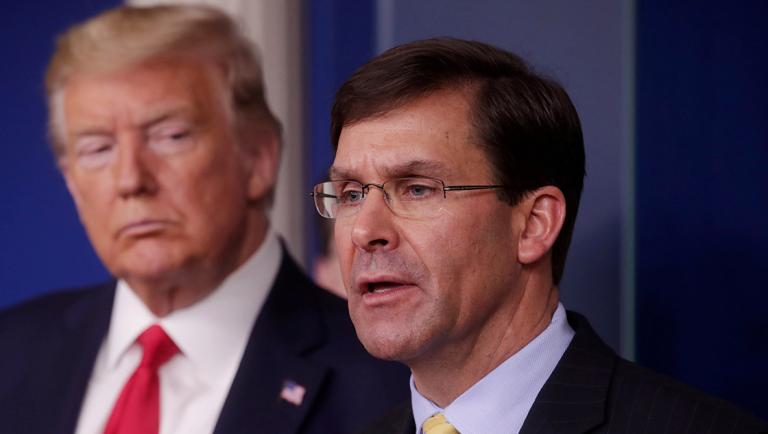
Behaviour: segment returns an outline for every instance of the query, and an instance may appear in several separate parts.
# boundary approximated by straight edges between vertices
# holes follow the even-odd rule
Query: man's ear
[[[520,208],[526,213],[526,220],[518,242],[518,261],[523,264],[530,264],[539,260],[549,252],[554,244],[562,228],[566,211],[566,205],[564,195],[556,186],[545,186],[527,194],[522,203],[524,206]]]
[[[249,140],[252,142],[245,144],[247,156],[246,160],[248,165],[248,196],[250,200],[256,201],[265,199],[273,189],[276,181],[280,157],[280,140],[277,133],[268,129],[264,129],[251,133]]]

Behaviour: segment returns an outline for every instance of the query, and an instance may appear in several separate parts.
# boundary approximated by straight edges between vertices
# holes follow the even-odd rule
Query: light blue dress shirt
[[[568,323],[564,307],[559,303],[548,327],[528,344],[489,373],[443,409],[420,394],[417,390],[412,375],[410,381],[412,406],[416,429],[416,434],[422,434],[421,426],[426,419],[438,412],[443,413],[448,421],[462,434],[515,434],[519,432],[539,392],[553,371],[574,336],[574,332]]]

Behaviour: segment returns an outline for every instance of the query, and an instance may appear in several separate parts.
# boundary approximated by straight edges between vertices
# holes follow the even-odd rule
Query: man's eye
[[[79,156],[93,154],[97,154],[111,150],[113,144],[111,140],[99,138],[86,138],[76,142],[74,147],[77,155]]]
[[[400,198],[407,200],[421,200],[426,199],[431,197],[435,194],[436,188],[432,186],[423,184],[415,183],[405,184],[401,189]]]
[[[99,145],[88,147],[80,150],[78,154],[82,156],[87,155],[93,155],[107,152],[111,151],[112,147],[110,144],[102,144]]]
[[[150,148],[161,154],[173,154],[187,149],[191,143],[191,129],[177,125],[170,126],[161,126],[150,132],[149,137],[149,144]]]
[[[157,135],[151,138],[151,145],[154,147],[170,147],[177,146],[185,141],[190,136],[189,131],[184,130],[182,131],[175,131]]]
[[[345,204],[353,204],[359,202],[362,198],[362,191],[349,189],[348,190],[342,191],[340,195],[339,194],[339,199],[340,203]]]
[[[185,138],[189,136],[189,131],[177,131],[179,132],[170,133],[168,138],[172,140],[180,140]]]
[[[88,138],[78,141],[75,145],[75,155],[79,165],[86,168],[97,168],[106,165],[112,157],[114,148],[114,143],[110,140],[98,138]]]
[[[363,193],[359,186],[355,184],[347,184],[340,187],[338,197],[338,202],[343,205],[353,205],[363,200]]]

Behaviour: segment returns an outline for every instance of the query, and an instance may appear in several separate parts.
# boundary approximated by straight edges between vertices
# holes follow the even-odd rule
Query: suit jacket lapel
[[[567,433],[583,433],[602,423],[605,418],[607,396],[611,379],[616,362],[616,357],[612,350],[604,344],[593,330],[585,318],[578,314],[569,311],[568,320],[576,333],[571,343],[554,371],[541,390],[528,415],[520,432],[522,434]]]
[[[279,434],[297,433],[320,389],[328,370],[326,366],[320,366],[305,359],[302,355],[323,344],[324,336],[322,317],[313,303],[313,296],[299,268],[284,251],[281,267],[275,282],[254,326],[242,360],[223,408],[214,433],[221,434],[264,432]],[[290,381],[298,386],[292,391],[301,396],[299,400],[285,399],[280,395]]]
[[[66,314],[57,339],[51,342],[50,358],[38,361],[41,365],[41,369],[36,369],[37,374],[35,380],[39,385],[30,389],[37,391],[46,391],[38,402],[41,409],[40,415],[55,412],[50,422],[55,428],[52,432],[66,433],[75,431],[83,399],[96,357],[109,326],[115,289],[114,282],[93,289],[91,294],[81,297]],[[50,369],[50,363],[55,363],[57,369]]]
[[[406,401],[378,419],[360,434],[414,434],[416,429],[410,401]]]
[[[404,406],[399,409],[398,417],[391,420],[391,425],[383,427],[382,433],[412,434],[416,432],[416,429],[411,405],[410,401]]]

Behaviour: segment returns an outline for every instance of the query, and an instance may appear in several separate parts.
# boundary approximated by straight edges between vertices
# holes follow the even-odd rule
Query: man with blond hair
[[[265,102],[260,68],[250,45],[230,18],[213,8],[200,6],[159,6],[147,8],[118,7],[71,28],[60,37],[46,76],[51,138],[55,157],[94,249],[117,282],[47,296],[0,313],[0,425],[0,431],[12,433],[314,433],[343,433],[357,430],[370,414],[407,394],[400,369],[370,359],[356,340],[343,301],[310,284],[269,226],[268,216],[280,153],[280,125]]]

